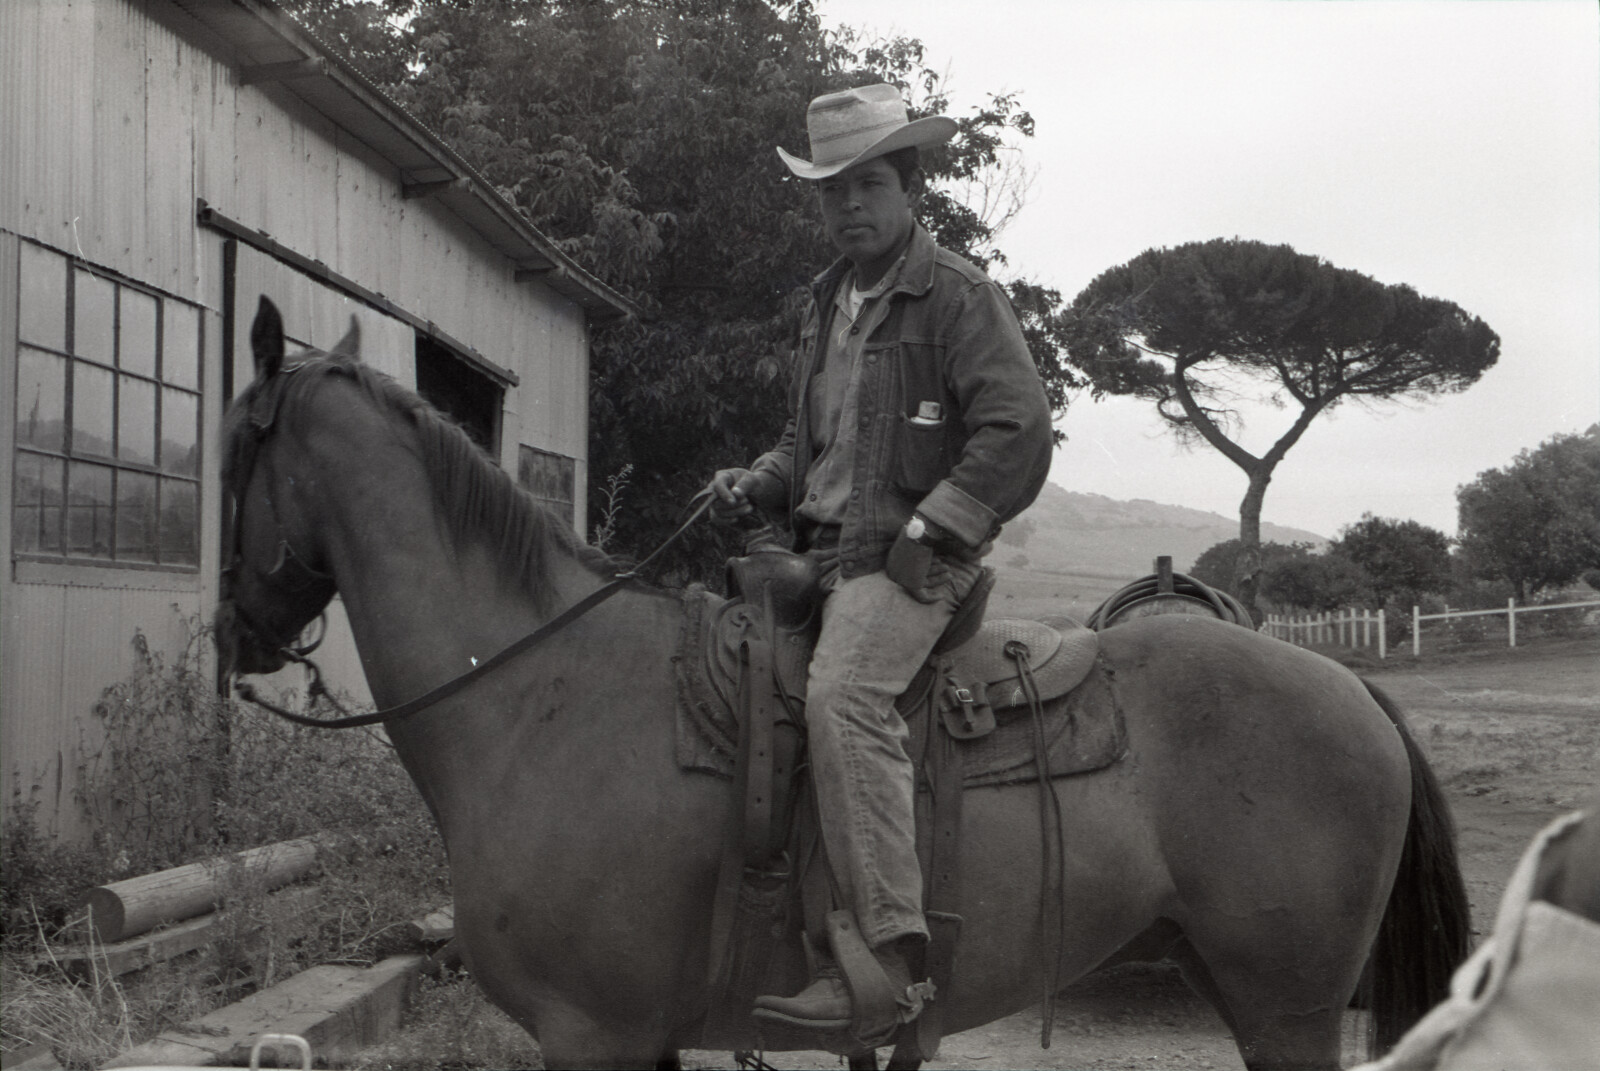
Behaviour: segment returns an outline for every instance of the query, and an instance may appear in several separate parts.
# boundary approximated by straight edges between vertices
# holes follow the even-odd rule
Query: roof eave
[[[512,262],[518,280],[536,279],[585,310],[588,320],[605,321],[639,314],[636,305],[581,266],[527,220],[457,152],[395,102],[345,58],[327,46],[292,18],[275,0],[171,0],[235,48],[242,81],[276,81],[391,163],[407,196],[430,196],[458,217]],[[256,30],[269,30],[272,41]]]

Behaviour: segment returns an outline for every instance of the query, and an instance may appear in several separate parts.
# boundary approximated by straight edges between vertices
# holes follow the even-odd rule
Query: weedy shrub
[[[1595,631],[1591,610],[1583,607],[1572,607],[1518,615],[1518,633],[1533,636],[1548,636],[1566,638],[1581,636]]]
[[[24,954],[35,949],[42,935],[59,935],[77,911],[84,891],[104,880],[108,866],[100,853],[91,848],[63,842],[40,832],[36,821],[37,803],[17,804],[5,817],[0,833],[0,950],[7,954]]]
[[[608,544],[615,535],[617,522],[623,503],[623,497],[630,481],[633,468],[632,463],[627,463],[617,472],[607,477],[602,492],[605,498],[605,504],[600,510],[600,522],[595,526],[592,536],[593,545],[602,550],[608,550]]]
[[[228,838],[211,823],[215,804],[226,797],[231,704],[219,696],[199,654],[206,630],[191,624],[189,643],[172,658],[152,650],[141,631],[133,635],[134,666],[127,677],[107,688],[92,711],[100,727],[99,737],[80,744],[78,798],[98,847],[120,876],[148,873],[213,853]]]
[[[1451,641],[1461,644],[1475,644],[1484,642],[1489,635],[1489,626],[1485,623],[1488,619],[1481,617],[1451,619],[1447,621],[1446,634]]]
[[[135,667],[126,679],[108,689],[95,711],[104,728],[102,743],[84,755],[82,801],[92,821],[99,854],[123,877],[294,838],[336,833],[339,850],[327,850],[320,861],[332,900],[344,899],[329,921],[335,935],[330,949],[349,959],[366,954],[385,907],[407,910],[438,902],[448,894],[443,852],[432,818],[382,732],[375,728],[335,731],[295,725],[257,707],[218,695],[203,652],[210,640],[207,629],[191,623],[189,644],[170,659],[150,650],[142,635],[134,635]],[[230,875],[224,901],[258,899],[262,892],[249,874]],[[293,706],[297,697],[288,693],[279,700]]]
[[[450,898],[444,851],[431,816],[381,731],[334,732],[291,725],[269,713],[218,695],[207,662],[207,631],[192,622],[188,645],[170,656],[151,650],[141,634],[134,637],[135,668],[106,691],[94,710],[101,732],[81,747],[79,802],[94,832],[88,845],[67,845],[38,832],[35,807],[14,803],[3,825],[4,1023],[6,1049],[45,1041],[68,1066],[97,1066],[129,1044],[309,966],[331,962],[368,964],[406,947],[403,926]],[[80,900],[96,884],[201,860],[212,861],[221,896],[211,943],[185,960],[116,979],[102,972],[70,976],[54,958],[57,947],[89,940]],[[328,835],[319,853],[316,890],[303,914],[287,915],[284,898],[268,896],[264,871],[228,860],[243,849],[311,835]],[[74,1036],[62,1024],[82,1023]]]

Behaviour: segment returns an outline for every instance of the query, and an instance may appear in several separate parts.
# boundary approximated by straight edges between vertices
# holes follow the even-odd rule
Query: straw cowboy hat
[[[819,180],[837,174],[855,164],[905,147],[932,145],[947,141],[958,131],[955,121],[942,115],[908,121],[906,108],[898,89],[890,84],[878,84],[822,95],[812,101],[806,114],[812,162],[793,156],[780,147],[776,151],[793,174],[804,179]]]

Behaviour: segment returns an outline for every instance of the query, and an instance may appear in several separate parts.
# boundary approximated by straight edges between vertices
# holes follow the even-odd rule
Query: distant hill
[[[1003,571],[1058,572],[1129,580],[1153,571],[1153,561],[1159,554],[1171,555],[1175,570],[1186,573],[1200,554],[1213,545],[1238,536],[1238,518],[1200,510],[1139,499],[1124,502],[1100,495],[1071,492],[1048,482],[1032,507],[1006,526],[988,561]],[[1323,535],[1263,522],[1262,541],[1285,543],[1306,542],[1321,546],[1328,541]]]

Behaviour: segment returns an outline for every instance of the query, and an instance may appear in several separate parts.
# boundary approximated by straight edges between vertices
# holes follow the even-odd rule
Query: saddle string
[[[249,682],[237,681],[234,686],[240,697],[294,723],[323,728],[354,728],[406,717],[425,709],[454,694],[548,637],[608,599],[626,585],[640,578],[641,573],[705,514],[712,502],[709,490],[695,495],[690,504],[700,501],[687,519],[650,554],[632,568],[616,574],[612,579],[531,632],[472,669],[399,706],[364,714],[351,715],[325,687],[320,670],[312,659],[290,647],[283,647],[277,652],[288,660],[306,666],[314,677],[308,689],[308,711],[320,695],[344,715],[336,718],[320,718],[294,712],[264,699]]]
[[[1035,740],[1035,761],[1040,792],[1041,866],[1041,893],[1040,916],[1042,946],[1053,959],[1045,968],[1040,1047],[1049,1049],[1053,1030],[1054,997],[1061,985],[1061,971],[1066,925],[1062,886],[1065,855],[1064,823],[1060,803],[1049,774],[1048,745],[1045,734],[1042,699],[1028,663],[1029,649],[1024,642],[1013,640],[1006,643],[1002,651],[1017,664],[1018,678],[1029,709]],[[1052,825],[1055,836],[1052,846]]]

